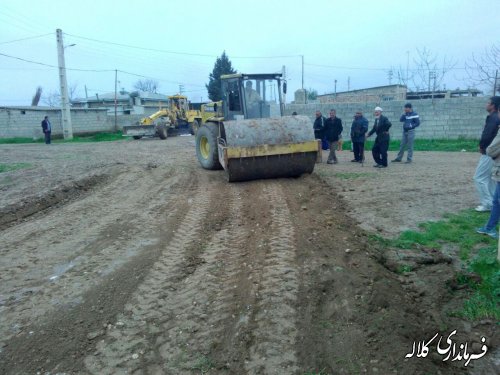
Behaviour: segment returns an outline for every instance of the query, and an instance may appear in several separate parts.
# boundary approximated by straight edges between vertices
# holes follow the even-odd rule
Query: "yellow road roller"
[[[315,164],[321,157],[321,143],[315,139],[311,120],[304,116],[284,116],[284,105],[281,92],[286,93],[286,82],[282,82],[282,74],[273,73],[271,74],[234,74],[221,76],[223,98],[222,103],[214,105],[214,116],[208,119],[199,129],[196,134],[196,153],[199,162],[204,169],[225,169],[229,182],[268,178],[296,177],[313,171]]]

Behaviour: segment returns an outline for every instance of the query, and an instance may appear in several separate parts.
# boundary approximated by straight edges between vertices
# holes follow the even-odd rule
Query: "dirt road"
[[[375,216],[372,210],[349,204],[350,184],[335,177],[327,165],[319,165],[314,175],[297,178],[227,184],[222,171],[204,171],[195,162],[193,137],[179,137],[162,140],[85,144],[0,146],[1,162],[29,163],[31,168],[0,174],[0,374],[301,374],[312,372],[327,374],[375,373],[434,374],[455,374],[468,372],[461,364],[442,363],[442,357],[404,359],[415,340],[429,339],[446,324],[459,330],[465,323],[446,316],[442,306],[453,301],[445,291],[410,281],[386,268],[379,250],[368,239],[368,233],[352,220],[363,212]],[[447,259],[427,254],[435,283],[447,280],[450,266]],[[471,166],[475,159],[472,155],[461,155]],[[478,327],[491,335],[492,326]],[[463,206],[474,200],[467,194]]]

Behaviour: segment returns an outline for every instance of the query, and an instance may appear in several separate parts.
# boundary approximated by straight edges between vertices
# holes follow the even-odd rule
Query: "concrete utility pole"
[[[118,82],[117,77],[117,71],[115,68],[115,84],[114,103],[114,127],[115,133],[118,129],[117,122],[117,86]]]
[[[58,53],[59,77],[60,82],[61,100],[62,124],[63,129],[63,133],[64,139],[73,139],[73,134],[71,118],[68,90],[67,84],[63,41],[61,28],[56,30]]]
[[[282,76],[283,82],[287,82],[286,73],[286,68],[283,64],[282,69]],[[286,94],[287,93],[283,92],[283,102],[285,105],[286,107]]]
[[[303,91],[304,88],[304,55],[301,55],[302,63],[302,85],[301,87]]]
[[[495,96],[498,88],[497,82],[498,76],[498,70],[496,70],[495,77],[494,85],[493,90],[493,96]]]

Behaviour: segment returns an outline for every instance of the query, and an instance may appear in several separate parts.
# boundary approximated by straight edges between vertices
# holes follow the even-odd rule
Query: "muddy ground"
[[[500,372],[497,325],[487,320],[472,323],[449,317],[448,311],[459,308],[464,290],[453,291],[447,286],[454,276],[456,258],[426,248],[404,254],[381,248],[368,238],[372,232],[389,237],[429,219],[439,219],[444,212],[457,212],[477,204],[471,179],[478,156],[471,153],[416,153],[413,165],[396,164],[381,170],[348,162],[353,154],[343,150],[338,165],[318,164],[313,175],[297,178],[227,184],[223,171],[204,171],[197,165],[193,137],[172,137],[165,141],[157,140],[83,144],[23,145],[0,145],[0,163],[27,163],[29,168],[0,174],[0,374],[357,374],[490,374]],[[432,338],[437,332],[446,337],[457,328],[457,342],[466,342],[479,354],[483,335],[489,348],[487,355],[465,367],[462,362],[445,362],[434,348],[426,358],[405,358],[415,341]],[[396,273],[398,258],[415,261],[414,271],[403,275]]]

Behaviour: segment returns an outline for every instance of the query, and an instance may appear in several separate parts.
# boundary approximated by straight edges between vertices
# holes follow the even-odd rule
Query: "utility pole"
[[[62,121],[63,135],[64,139],[69,139],[69,140],[73,138],[73,134],[71,118],[69,98],[68,91],[66,73],[64,53],[64,49],[62,33],[62,29],[57,29],[56,32],[58,52],[59,78],[60,83],[61,99],[61,107]]]
[[[118,84],[117,75],[117,69],[115,69],[115,84],[114,103],[114,127],[115,133],[118,129],[117,122],[117,82]]]
[[[335,79],[334,82],[334,96],[336,99],[337,95],[337,79]]]
[[[302,91],[304,88],[304,55],[301,55],[302,63]]]
[[[286,75],[286,68],[283,64],[282,69],[282,75],[283,83],[285,83],[287,82]],[[283,102],[286,106],[286,92],[283,92]]]
[[[85,87],[85,94],[87,100],[88,98],[88,94],[87,87],[85,84],[84,89]]]
[[[497,91],[498,85],[497,86],[498,73],[498,69],[497,69],[495,74],[495,78],[493,90],[493,96],[495,96]]]
[[[348,76],[347,84],[348,86],[348,91],[350,91],[350,76]]]
[[[406,54],[407,52],[407,59],[406,76],[406,84],[408,87],[409,81],[408,83],[409,77],[409,53],[411,52],[407,51]]]
[[[184,85],[180,84],[179,85],[179,94],[181,94],[182,95],[184,87]]]

